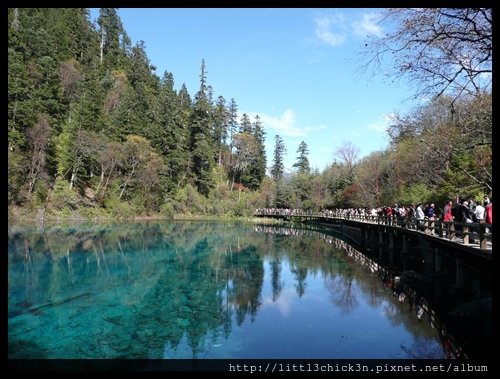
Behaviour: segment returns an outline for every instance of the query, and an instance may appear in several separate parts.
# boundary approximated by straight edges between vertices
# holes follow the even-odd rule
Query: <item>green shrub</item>
[[[56,210],[63,210],[64,208],[73,209],[77,209],[80,201],[80,195],[75,191],[71,189],[69,184],[66,180],[60,179],[56,179],[53,189],[48,199],[47,206]]]
[[[401,189],[396,198],[403,204],[413,204],[424,203],[428,201],[434,202],[433,198],[433,194],[432,190],[428,188],[425,184],[417,184]]]
[[[137,213],[133,206],[126,201],[121,201],[116,193],[112,193],[105,199],[104,204],[106,208],[110,213],[113,217],[120,218],[129,219],[134,217]]]
[[[173,219],[175,214],[175,210],[172,204],[168,202],[169,203],[165,203],[160,206],[160,214],[165,217],[169,219]]]

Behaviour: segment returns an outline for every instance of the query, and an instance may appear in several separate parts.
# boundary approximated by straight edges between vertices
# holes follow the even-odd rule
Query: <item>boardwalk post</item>
[[[469,227],[466,223],[464,219],[462,225],[462,233],[463,243],[464,245],[468,245],[469,243],[469,232],[470,228]]]
[[[391,231],[389,235],[389,247],[391,250],[394,249],[394,233]]]
[[[439,220],[438,219],[436,223],[437,235],[442,238],[443,237],[444,237],[443,223]]]
[[[487,249],[487,240],[485,234],[485,221],[483,220],[479,220],[479,231],[480,245],[480,249]]]
[[[453,240],[455,237],[455,227],[454,222],[452,222],[448,224],[448,236],[449,240]]]

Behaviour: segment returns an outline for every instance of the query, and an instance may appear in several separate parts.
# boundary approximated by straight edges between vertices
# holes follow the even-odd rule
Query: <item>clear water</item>
[[[268,228],[266,233],[254,226],[231,223],[181,222],[149,222],[108,225],[80,225],[46,228],[10,227],[8,255],[8,331],[9,358],[324,358],[445,358],[438,332],[426,317],[418,321],[415,310],[400,302],[373,272],[351,258],[340,241],[322,238],[319,233],[281,235]]]

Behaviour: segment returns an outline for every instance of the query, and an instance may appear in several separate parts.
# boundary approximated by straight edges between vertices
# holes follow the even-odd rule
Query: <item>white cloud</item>
[[[380,118],[375,122],[369,125],[367,129],[372,130],[381,133],[385,133],[388,128],[390,124],[394,119],[395,115],[392,113],[388,113],[390,114],[382,114]]]
[[[380,17],[380,13],[364,13],[362,16],[362,20],[357,20],[352,23],[353,30],[355,34],[362,37],[370,36],[383,37],[383,32],[381,26],[377,25],[377,23]]]
[[[328,126],[324,125],[304,127],[300,127],[296,126],[295,115],[294,111],[291,109],[287,109],[282,115],[277,117],[275,116],[264,114],[259,114],[260,118],[262,122],[265,127],[271,128],[284,135],[294,137],[300,137],[305,136],[310,133],[324,129]]]
[[[338,13],[318,16],[314,19],[315,35],[321,41],[334,47],[343,44],[351,33],[363,37],[370,36],[383,37],[383,29],[378,23],[381,16],[381,12],[372,12],[370,13],[363,13],[359,19],[352,21],[349,26],[349,22],[343,14]],[[314,62],[316,60],[310,59]]]
[[[334,26],[340,29],[344,29],[344,18],[341,14],[334,15],[320,16],[314,19],[315,29],[315,34],[318,39],[332,46],[336,46],[342,44],[346,38],[345,34],[338,31],[335,32],[332,30]]]
[[[272,296],[264,296],[261,307],[262,309],[269,308],[278,308],[281,315],[287,317],[291,312],[291,302],[297,297],[295,289],[290,288],[286,288],[275,301],[272,300]]]

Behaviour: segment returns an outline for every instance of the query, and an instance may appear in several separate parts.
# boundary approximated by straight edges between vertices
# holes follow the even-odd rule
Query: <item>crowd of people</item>
[[[472,197],[467,200],[457,201],[454,205],[451,199],[442,208],[436,207],[434,203],[402,205],[386,206],[367,208],[350,208],[324,209],[317,213],[310,210],[283,208],[263,208],[255,210],[255,214],[265,216],[308,216],[319,215],[325,217],[339,217],[344,218],[371,217],[375,220],[379,219],[383,219],[392,224],[392,219],[405,220],[405,219],[416,220],[418,224],[426,220],[438,220],[446,222],[467,223],[472,223],[483,222],[487,224],[492,224],[492,202],[488,196],[484,196],[483,202],[476,202]]]

